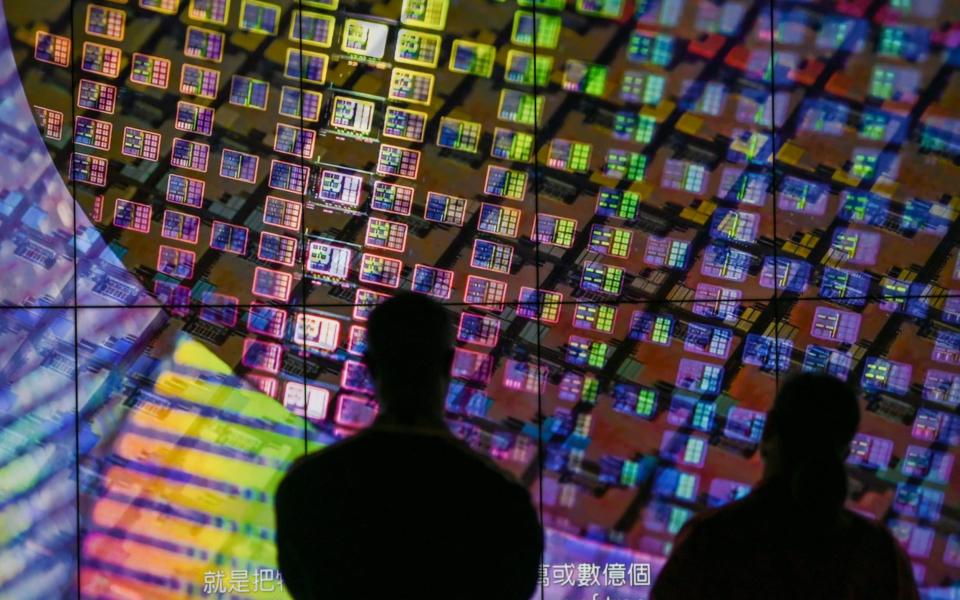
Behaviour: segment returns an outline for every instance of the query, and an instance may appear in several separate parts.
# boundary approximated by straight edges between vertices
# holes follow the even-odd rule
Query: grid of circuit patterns
[[[948,290],[960,276],[956,253],[958,203],[948,187],[955,159],[960,122],[943,94],[952,89],[958,31],[939,27],[953,5],[936,2],[842,2],[820,11],[801,6],[774,7],[772,28],[762,5],[648,1],[629,9],[618,1],[520,2],[509,23],[509,47],[441,36],[449,7],[445,1],[403,2],[397,26],[339,15],[336,4],[305,2],[294,20],[281,5],[247,0],[233,13],[227,2],[141,2],[139,10],[187,16],[179,90],[175,134],[130,127],[110,131],[124,55],[107,41],[121,41],[127,9],[89,4],[76,107],[100,115],[77,117],[71,179],[86,187],[103,187],[111,138],[131,161],[158,161],[168,154],[171,168],[162,217],[153,205],[124,198],[93,200],[94,219],[140,235],[161,229],[153,291],[175,311],[197,299],[207,306],[200,320],[231,329],[246,312],[243,362],[262,391],[285,400],[281,377],[285,335],[321,353],[345,349],[334,419],[342,425],[362,425],[371,416],[369,383],[362,365],[363,321],[370,305],[401,287],[475,307],[459,316],[456,375],[463,391],[489,385],[506,322],[496,310],[517,302],[514,315],[546,325],[543,359],[506,357],[498,384],[516,394],[551,394],[545,405],[555,440],[546,469],[555,473],[550,501],[576,521],[583,488],[636,489],[647,480],[656,500],[644,514],[640,547],[662,555],[707,488],[699,472],[718,446],[748,453],[758,443],[764,407],[759,403],[722,406],[737,382],[795,368],[826,371],[858,382],[872,396],[871,415],[902,426],[891,435],[882,427],[858,437],[851,460],[864,487],[892,488],[891,523],[924,578],[924,561],[960,566],[960,538],[937,526],[948,509],[952,454],[932,446],[956,442],[957,374],[945,370],[960,364],[960,301]],[[493,132],[467,115],[442,114],[434,145],[465,155],[487,153],[481,201],[419,187],[423,145],[434,99],[439,56],[449,56],[448,71],[482,79],[502,74]],[[282,69],[290,84],[277,91],[264,81],[238,74],[220,83],[229,14],[240,31],[288,38]],[[216,116],[199,98],[261,111],[278,92],[280,120],[270,150],[278,156],[209,146]],[[387,35],[397,35],[386,106],[324,88],[334,43],[355,61],[381,61]],[[268,189],[259,226],[214,220],[200,237],[206,174],[248,184],[266,178]],[[466,269],[404,262],[414,207],[425,221],[456,229],[475,225]],[[253,301],[195,286],[198,243],[213,250],[261,259],[249,283]],[[669,428],[658,432],[657,466],[592,433],[623,416],[651,422],[665,413]],[[361,140],[381,135],[372,169],[313,162],[319,136],[306,122]],[[352,323],[309,311],[288,311],[300,275],[348,296]],[[305,233],[304,221],[314,205],[363,222],[362,243],[349,244]],[[129,52],[131,86],[175,86],[168,57]],[[907,322],[928,323],[915,332],[932,346],[923,360],[894,357],[888,331]],[[524,237],[543,255],[544,276],[524,287],[507,281]],[[68,67],[69,38],[38,32],[35,58]],[[711,478],[707,498],[716,503],[749,489],[742,476]],[[631,503],[612,499],[603,511],[624,515],[605,535],[622,542]],[[470,393],[450,403],[453,410],[483,414],[486,396]],[[641,371],[658,348],[684,352],[666,368]],[[48,137],[61,135],[64,113],[39,107]],[[535,212],[525,207],[534,178],[541,183]],[[900,480],[868,481],[876,471],[899,470]],[[316,415],[324,415],[334,396],[320,390]],[[597,406],[602,393],[610,395],[613,414]]]

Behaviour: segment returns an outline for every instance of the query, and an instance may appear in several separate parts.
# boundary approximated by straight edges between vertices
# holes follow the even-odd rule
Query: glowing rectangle
[[[370,133],[377,105],[373,102],[342,96],[335,96],[330,118],[330,125],[335,128],[344,129],[366,135]]]
[[[416,104],[429,105],[432,99],[435,75],[395,67],[392,71],[389,87],[388,96],[391,100],[405,101]]]
[[[283,399],[283,406],[295,414],[303,414],[307,419],[318,421],[325,419],[328,409],[331,394],[329,390],[316,386],[291,381],[286,384]]]
[[[380,249],[401,252],[405,251],[408,226],[405,224],[372,217],[368,221],[365,241],[365,245]]]
[[[279,28],[279,21],[282,10],[281,6],[257,0],[242,0],[238,28],[243,31],[268,35],[276,35]]]
[[[280,105],[278,111],[281,115],[310,122],[315,122],[319,120],[320,114],[320,108],[322,100],[322,93],[308,90],[302,90],[296,87],[282,86]]]
[[[191,0],[188,11],[189,18],[198,21],[221,25],[226,25],[229,11],[230,0]]]
[[[394,259],[368,253],[364,253],[361,258],[360,271],[358,277],[361,282],[395,288],[399,285],[403,264],[399,259]]]
[[[196,253],[191,251],[181,249],[163,245],[158,246],[158,256],[156,269],[160,273],[176,279],[192,279],[196,263]]]
[[[249,229],[246,227],[214,220],[212,224],[209,244],[210,248],[226,252],[241,255],[245,255],[249,236]]]
[[[69,37],[61,36],[38,30],[35,35],[34,58],[39,61],[62,67],[68,66],[70,61],[71,41]]]
[[[596,213],[599,216],[619,218],[629,220],[635,219],[639,213],[640,198],[638,194],[613,188],[602,187],[598,193]]]
[[[106,185],[108,164],[108,160],[105,158],[93,156],[81,153],[76,153],[71,156],[71,164],[70,179],[77,182],[86,183],[101,187]]]
[[[152,206],[118,198],[116,202],[113,220],[113,225],[120,228],[143,233],[149,232],[150,226],[150,220],[152,213]]]
[[[167,59],[135,52],[132,56],[131,65],[130,82],[158,88],[164,89],[168,86],[171,62]]]
[[[255,183],[257,175],[259,160],[258,156],[224,148],[222,155],[219,173],[221,177],[251,183]]]
[[[765,413],[739,407],[732,407],[728,413],[723,432],[726,437],[750,443],[757,443],[761,440],[762,434],[766,419]]]
[[[301,195],[306,192],[307,183],[310,177],[310,169],[308,166],[276,160],[272,160],[268,181],[268,186],[272,188],[289,192],[293,194]]]
[[[518,201],[522,201],[526,191],[527,175],[525,171],[514,170],[494,165],[489,165],[487,171],[484,186],[484,193],[490,195]]]
[[[364,321],[368,320],[370,314],[375,307],[389,298],[388,294],[362,288],[358,288],[355,296],[353,316],[356,321]]]
[[[623,269],[620,268],[593,262],[588,262],[584,264],[580,284],[581,289],[591,292],[605,293],[615,295],[619,295],[623,288],[625,274]]]
[[[166,201],[202,209],[203,198],[205,183],[203,180],[195,179],[179,175],[169,174],[166,196]]]
[[[923,386],[922,398],[925,400],[948,406],[954,408],[960,405],[960,374],[942,371],[935,369],[928,369],[925,375]]]
[[[642,181],[646,172],[648,160],[647,156],[639,152],[623,150],[614,148],[609,150],[606,155],[604,163],[604,175],[612,179],[617,179],[631,181]]]
[[[429,221],[437,222],[449,225],[462,226],[466,212],[467,200],[463,198],[432,192],[428,192],[427,199],[425,206],[424,218]]]
[[[454,272],[452,271],[420,264],[416,264],[414,270],[411,285],[411,289],[416,292],[426,294],[442,300],[449,299],[452,291],[454,279]]]
[[[203,321],[224,327],[232,327],[237,324],[240,300],[235,296],[228,296],[224,294],[218,294],[214,292],[204,292],[202,297],[199,318]]]
[[[44,136],[54,140],[60,140],[62,136],[64,117],[62,112],[40,106],[35,105],[33,109],[38,122],[38,127]]]
[[[532,53],[512,49],[508,52],[504,77],[505,81],[516,84],[528,86],[536,85],[542,87],[548,84],[553,65],[553,58],[548,55],[542,55],[536,56]]]
[[[355,175],[349,175],[325,169],[321,174],[320,188],[318,198],[324,201],[353,208],[359,207],[361,201],[363,178]]]
[[[180,93],[207,99],[215,99],[219,85],[220,72],[216,70],[189,64],[183,64],[181,71],[180,88]]]
[[[552,324],[559,322],[561,308],[563,298],[561,293],[526,287],[521,287],[518,299],[517,315],[525,318],[536,319]]]
[[[183,52],[186,57],[205,60],[220,63],[223,57],[225,42],[225,34],[214,31],[193,26],[187,26],[186,38]]]
[[[445,28],[449,4],[449,0],[402,0],[400,20],[405,25],[414,26],[439,31]]]
[[[280,198],[268,195],[265,200],[262,220],[266,224],[299,232],[302,214],[302,206],[300,202]]]
[[[729,328],[706,325],[691,322],[687,329],[684,341],[684,350],[693,353],[711,356],[726,359],[730,353],[733,341],[733,330]]]
[[[582,329],[604,333],[612,333],[616,318],[617,311],[615,307],[607,305],[594,303],[581,303],[576,305],[573,321],[574,327]]]
[[[470,264],[472,267],[503,274],[509,274],[512,262],[514,250],[512,246],[497,243],[486,240],[475,239]]]
[[[269,95],[269,83],[249,77],[234,75],[231,80],[230,92],[228,101],[231,104],[265,111]]]
[[[177,105],[176,119],[174,125],[177,130],[193,133],[210,136],[213,132],[215,109],[183,101],[179,101]]]
[[[419,169],[420,153],[419,151],[381,143],[376,171],[382,175],[399,177],[411,179],[416,179]]]
[[[562,86],[564,90],[595,96],[603,96],[605,91],[608,68],[603,65],[589,63],[580,60],[570,59],[565,63],[563,74]]]
[[[161,237],[192,244],[197,242],[199,238],[200,222],[200,218],[189,214],[171,210],[164,211],[161,232]]]
[[[468,275],[464,291],[463,301],[470,305],[485,309],[498,311],[503,309],[507,291],[507,284],[501,281],[482,277],[474,275]]]
[[[247,327],[248,331],[262,335],[279,339],[282,339],[286,330],[287,314],[286,309],[260,304],[254,301],[249,309],[247,321]]]
[[[180,138],[174,138],[172,146],[171,157],[171,166],[188,169],[201,172],[206,172],[208,164],[210,147],[206,144],[191,141]]]
[[[589,170],[592,147],[590,144],[560,139],[553,139],[550,144],[547,161],[547,166],[554,169],[577,173],[585,173]]]
[[[417,142],[422,142],[427,124],[427,114],[423,112],[388,106],[384,115],[383,136],[397,138]]]
[[[858,313],[840,310],[824,306],[818,306],[814,315],[810,333],[812,337],[842,343],[852,344],[857,341],[861,321],[861,317]]]
[[[517,236],[519,228],[519,223],[521,216],[521,210],[487,203],[481,203],[479,219],[477,225],[478,231],[512,238]]]
[[[789,369],[790,363],[790,356],[793,349],[793,341],[755,334],[748,334],[745,339],[742,359],[744,363],[760,367],[764,369],[785,371]]]
[[[268,298],[285,302],[288,300],[292,287],[292,274],[259,267],[255,267],[254,277],[251,289],[253,294],[262,297]]]
[[[545,96],[536,94],[528,93],[518,90],[504,88],[501,92],[497,111],[498,119],[509,122],[533,127],[539,124],[543,114]]]
[[[488,316],[463,312],[461,316],[458,328],[457,339],[463,342],[489,347],[495,347],[499,338],[500,322],[498,319]]]
[[[307,347],[332,352],[336,350],[338,346],[341,326],[338,320],[309,313],[297,313],[293,330],[293,341],[298,344],[302,344]]]
[[[341,395],[335,417],[335,422],[340,426],[354,428],[365,428],[372,424],[375,419],[379,409],[379,405],[373,400],[368,398],[350,395]]]
[[[321,47],[329,47],[332,43],[335,27],[335,17],[313,12],[294,10],[289,35],[289,39],[293,41],[301,41],[305,44],[315,45]]]
[[[373,188],[371,206],[372,209],[406,216],[411,214],[415,189],[411,187],[379,181],[375,181]]]
[[[481,123],[457,119],[442,116],[436,142],[438,146],[472,153],[477,151],[482,129]]]
[[[276,343],[263,341],[247,337],[244,341],[243,352],[241,360],[243,365],[250,368],[265,371],[274,374],[278,373],[282,362],[283,346]]]
[[[494,132],[494,137],[491,149],[491,156],[501,159],[520,162],[529,162],[532,156],[534,143],[533,135],[528,133],[497,127]]]
[[[388,36],[390,31],[388,25],[349,18],[344,21],[344,31],[341,43],[341,50],[347,53],[380,60],[384,55]]]
[[[348,360],[344,362],[341,378],[341,387],[347,390],[368,394],[373,394],[375,390],[371,376],[365,364],[358,361]],[[341,407],[342,409],[343,397],[341,396]],[[340,417],[338,412],[338,422]]]
[[[126,13],[122,10],[93,4],[87,6],[85,26],[85,32],[89,35],[100,37],[116,41],[122,41],[124,37]]]
[[[633,233],[629,230],[606,225],[598,225],[593,226],[591,230],[589,245],[590,250],[601,254],[624,259],[628,258],[630,253]]]
[[[161,135],[157,132],[147,131],[131,127],[125,127],[123,134],[123,141],[121,149],[122,154],[128,156],[153,161],[158,161],[161,141]]]
[[[477,352],[456,347],[451,372],[451,376],[478,383],[487,384],[492,375],[494,366],[493,362],[493,357],[487,353]]]
[[[496,57],[496,47],[492,45],[473,42],[461,39],[455,39],[452,46],[449,69],[453,72],[484,77],[491,77]]]
[[[311,241],[308,248],[306,271],[333,280],[343,280],[347,278],[352,257],[352,250],[319,241]]]
[[[115,109],[117,94],[117,88],[112,85],[96,82],[89,80],[80,80],[77,98],[77,105],[79,108],[91,110],[108,114],[113,114]]]
[[[852,366],[852,357],[845,353],[831,348],[810,344],[805,350],[802,365],[802,371],[809,372],[824,373],[841,379],[846,380]]]
[[[145,9],[164,14],[175,15],[179,9],[179,0],[139,0],[140,7]]]
[[[533,227],[532,238],[537,242],[567,248],[572,247],[575,236],[578,229],[578,225],[576,220],[542,213],[538,213]]]
[[[77,144],[96,148],[104,151],[109,150],[111,143],[111,137],[113,125],[108,122],[86,117],[79,116],[75,118],[75,127],[74,138]]]
[[[86,41],[83,46],[81,66],[81,70],[92,73],[111,78],[115,78],[119,73],[122,54],[121,49]]]
[[[613,388],[613,409],[629,415],[646,419],[650,419],[655,416],[657,407],[657,390],[643,387],[628,383],[616,383]]]
[[[436,68],[438,62],[442,44],[442,38],[438,35],[425,33],[413,30],[401,28],[398,32],[394,58],[396,62],[431,68]]]
[[[367,339],[367,328],[356,325],[352,325],[348,333],[347,352],[359,356],[365,355],[368,344]]]
[[[298,242],[297,238],[266,232],[261,232],[257,255],[259,259],[287,266],[293,266],[296,259]]]
[[[681,270],[686,269],[690,253],[691,241],[670,237],[648,236],[643,259],[644,263],[657,267],[664,267]]]
[[[706,276],[740,282],[745,281],[749,271],[754,262],[753,255],[724,245],[716,244],[711,244],[704,251],[701,272]]]
[[[291,79],[317,84],[325,83],[329,58],[326,54],[290,48],[287,51],[284,72],[284,76]]]
[[[511,41],[516,45],[521,46],[553,49],[557,47],[562,26],[562,20],[560,16],[519,10],[514,13],[514,18],[511,36]]]

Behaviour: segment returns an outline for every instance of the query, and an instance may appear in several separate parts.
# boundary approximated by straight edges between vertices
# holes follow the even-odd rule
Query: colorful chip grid
[[[959,209],[949,189],[960,126],[951,106],[950,32],[940,29],[949,4],[896,2],[867,14],[859,7],[760,7],[706,3],[530,0],[489,4],[480,16],[453,4],[392,0],[373,12],[319,0],[297,3],[194,0],[144,3],[176,15],[103,0],[114,16],[78,8],[73,52],[79,79],[115,84],[111,113],[81,106],[64,137],[62,90],[30,102],[54,157],[64,140],[77,146],[69,164],[81,207],[106,234],[107,245],[170,313],[200,303],[179,328],[222,354],[280,409],[306,415],[310,426],[353,432],[375,413],[362,360],[368,310],[394,289],[430,294],[448,304],[457,323],[463,311],[501,320],[496,346],[479,345],[472,321],[459,344],[447,410],[482,427],[465,431],[517,474],[530,473],[531,448],[543,442],[543,515],[577,533],[563,538],[576,562],[603,555],[587,538],[660,558],[691,514],[746,494],[756,477],[754,456],[777,375],[807,369],[847,376],[865,391],[864,431],[849,454],[853,484],[864,494],[854,507],[865,514],[889,505],[886,518],[911,550],[916,576],[927,586],[954,576],[960,544],[937,524],[951,515],[950,448],[959,438],[953,419],[959,304],[951,299],[960,278],[952,226]],[[145,88],[92,62],[82,69],[86,42],[183,63],[179,87]],[[107,582],[129,571],[159,597],[197,581],[110,558]],[[324,84],[279,75],[289,48],[330,52]],[[390,96],[393,65],[434,77],[428,105]],[[223,33],[222,61],[179,53],[188,25]],[[121,152],[127,127],[163,134],[159,165]],[[347,19],[390,26],[381,58],[374,42],[355,43],[352,54],[341,49]],[[117,197],[153,207],[147,233],[112,226]],[[208,247],[214,221],[248,229],[243,255]],[[254,183],[230,181],[238,166],[223,168],[224,148],[266,161]],[[373,103],[358,132],[333,124],[339,97]],[[420,154],[415,180],[396,175],[393,149],[378,172],[381,143]],[[280,85],[255,103],[231,102],[235,76]],[[63,71],[24,52],[35,74],[23,86],[55,85]],[[231,550],[161,535],[163,543],[236,561]],[[322,384],[287,381],[296,363],[324,373]],[[135,40],[142,18],[161,23],[155,47]],[[95,298],[131,298],[113,279],[95,285]],[[519,199],[502,195],[513,176],[489,167],[526,174]],[[16,193],[0,193],[0,221],[17,214]],[[500,53],[487,80],[476,47]],[[177,135],[206,157],[191,167]],[[243,327],[254,341],[221,342]],[[446,27],[428,30],[422,25],[443,12]],[[95,556],[130,537],[117,531]],[[84,256],[80,272],[104,273]],[[328,314],[327,304],[351,306],[340,315]],[[551,25],[560,27],[556,45],[549,48]],[[561,563],[555,544],[544,562]]]

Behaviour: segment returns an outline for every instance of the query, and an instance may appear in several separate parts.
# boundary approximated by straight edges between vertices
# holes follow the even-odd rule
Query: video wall
[[[446,305],[457,326],[457,348],[446,409],[452,430],[526,484],[548,533],[539,597],[572,600],[600,595],[646,597],[678,530],[694,513],[744,496],[761,476],[758,443],[777,383],[788,372],[823,370],[862,388],[864,419],[850,453],[851,509],[886,523],[906,549],[926,598],[953,598],[960,573],[960,486],[952,469],[960,436],[960,25],[958,0],[725,1],[671,0],[5,0],[0,68],[0,420],[0,598],[109,598],[286,597],[276,565],[271,494],[292,459],[366,428],[378,414],[363,356],[368,312],[401,289],[429,295]]]

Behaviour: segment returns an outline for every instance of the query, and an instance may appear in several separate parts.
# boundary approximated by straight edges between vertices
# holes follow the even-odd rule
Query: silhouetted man
[[[296,462],[279,486],[276,502],[278,561],[287,588],[297,600],[318,599],[341,600],[358,598],[401,599],[528,600],[536,588],[544,535],[526,489],[452,435],[444,422],[444,407],[453,357],[453,330],[443,307],[423,295],[403,294],[386,301],[374,310],[368,322],[368,349],[365,356],[382,410],[372,427]]]
[[[760,450],[765,463],[762,482],[743,499],[694,517],[678,534],[673,552],[655,583],[653,600],[694,599],[830,599],[913,600],[919,598],[908,560],[886,527],[843,508],[848,486],[844,460],[861,418],[856,393],[844,383],[829,376],[806,374],[788,380],[781,389],[768,415]]]

